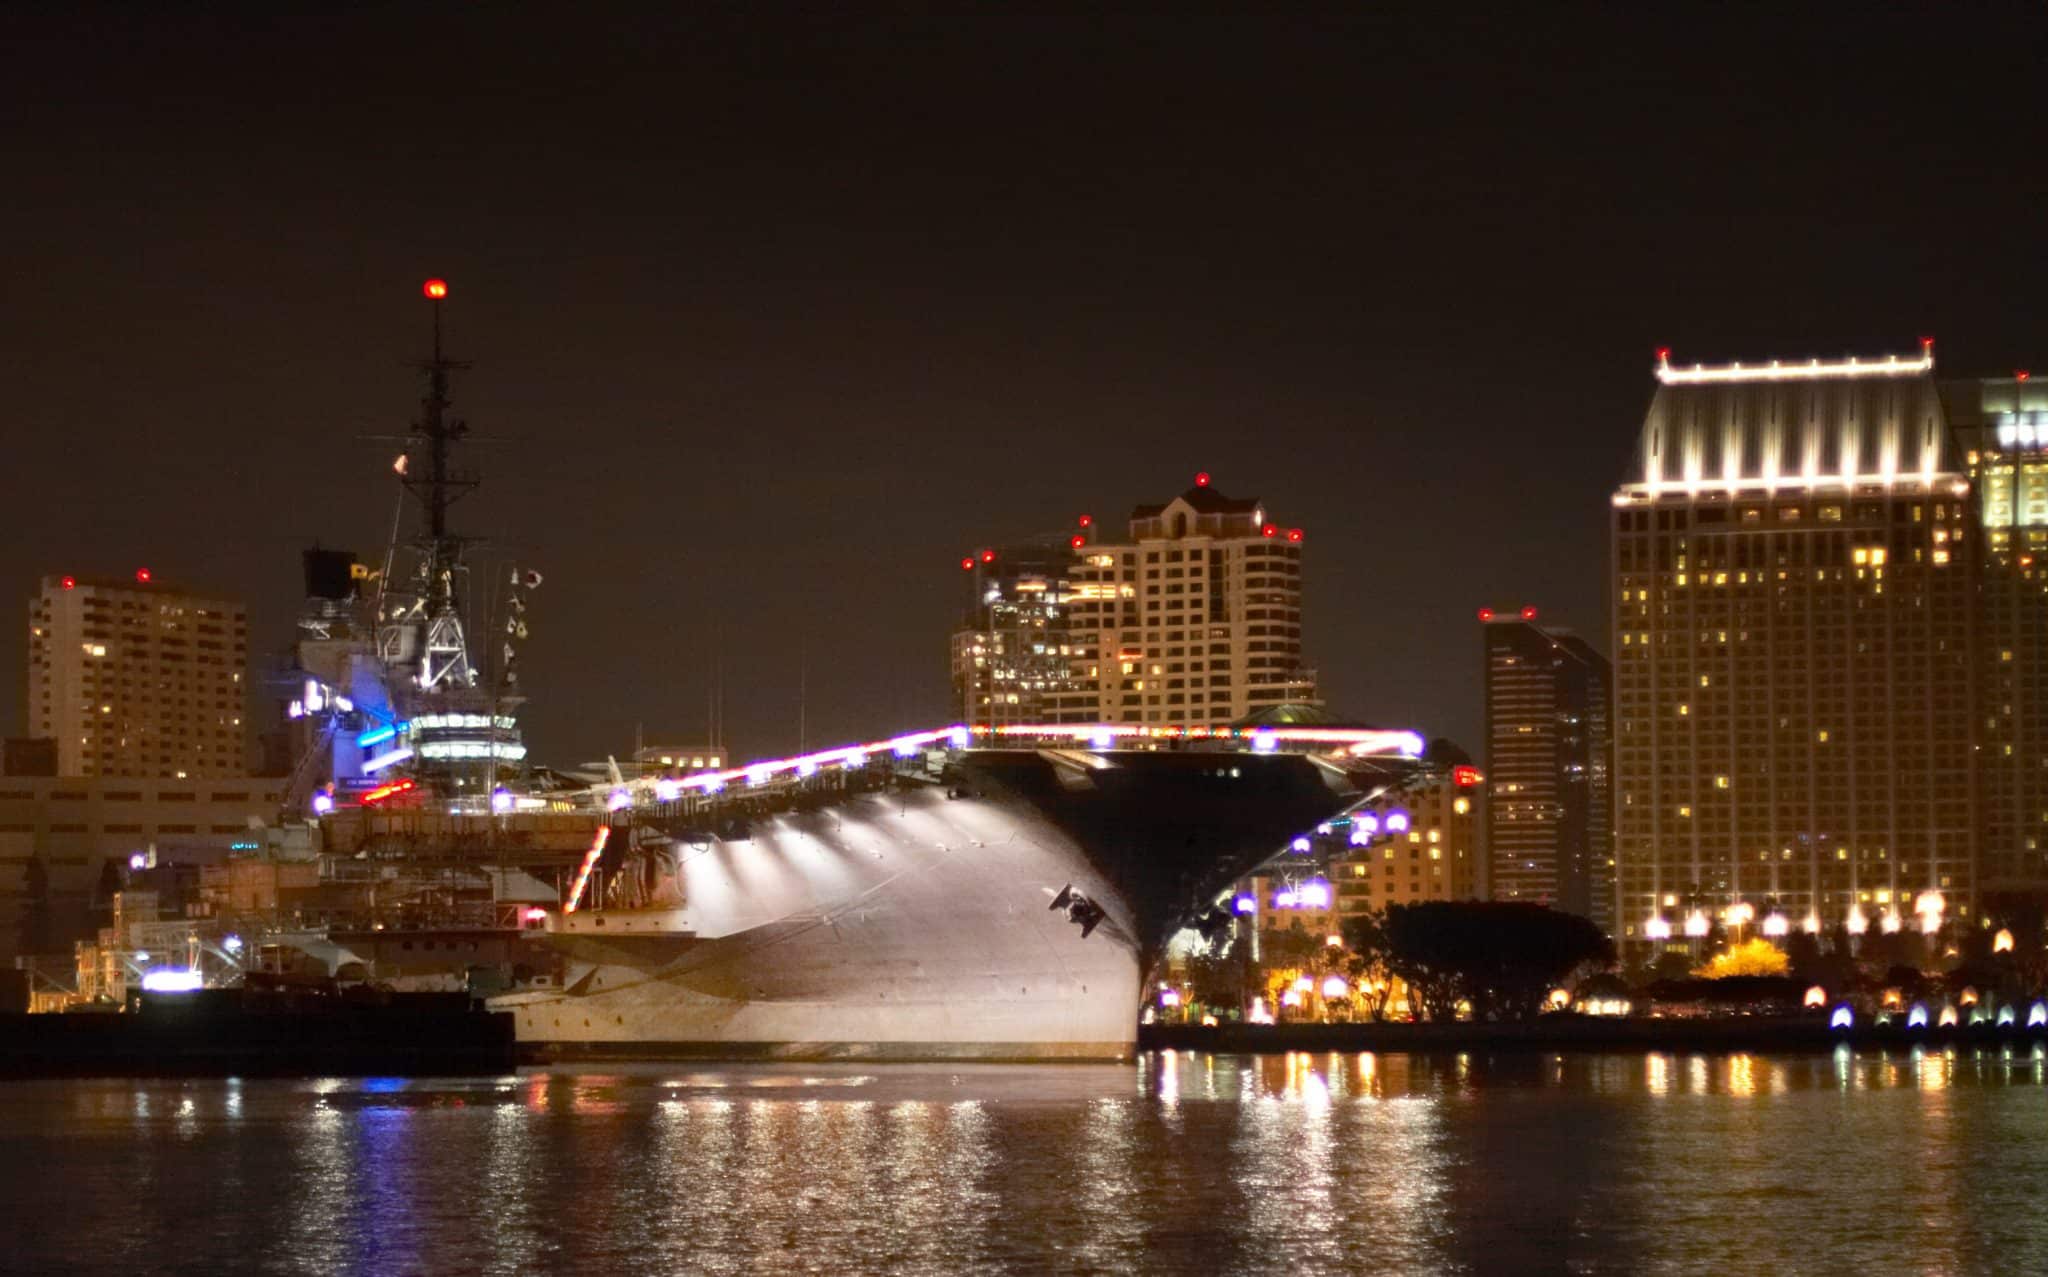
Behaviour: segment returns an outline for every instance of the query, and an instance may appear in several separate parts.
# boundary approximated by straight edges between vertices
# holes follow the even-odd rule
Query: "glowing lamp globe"
[[[1825,1005],[1827,998],[1825,989],[1819,985],[1809,987],[1804,996],[1803,1003],[1806,1008],[1817,1008]]]

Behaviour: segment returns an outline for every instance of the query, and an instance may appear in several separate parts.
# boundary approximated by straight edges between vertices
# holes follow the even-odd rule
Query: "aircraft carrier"
[[[1143,985],[1176,930],[1228,925],[1217,897],[1304,832],[1402,781],[1420,765],[1413,734],[1314,729],[1107,737],[1118,728],[954,728],[710,776],[621,787],[606,796],[615,817],[545,936],[564,961],[560,986],[506,994],[493,1005],[514,1012],[520,1040],[549,1058],[682,1056],[913,1059],[1118,1059],[1133,1054]]]
[[[512,566],[472,581],[469,539],[452,531],[449,508],[478,481],[453,460],[469,429],[453,412],[440,325],[446,284],[427,282],[435,329],[420,412],[393,463],[399,506],[381,564],[357,564],[347,552],[311,550],[292,714],[300,744],[288,800],[313,827],[322,889],[355,882],[364,901],[417,901],[394,918],[357,921],[327,973],[387,981],[415,955],[448,954],[445,966],[406,977],[494,993],[528,1052],[550,1057],[653,1056],[1078,1059],[1132,1054],[1144,982],[1181,927],[1217,934],[1232,923],[1219,901],[1233,883],[1321,823],[1413,776],[1423,744],[1413,733],[1296,726],[954,725],[796,757],[700,771],[561,773],[533,766],[519,726],[518,652],[538,574]],[[460,875],[491,883],[497,930],[436,937],[434,901],[455,896]],[[481,942],[522,947],[531,959],[499,963],[488,991],[478,987]]]

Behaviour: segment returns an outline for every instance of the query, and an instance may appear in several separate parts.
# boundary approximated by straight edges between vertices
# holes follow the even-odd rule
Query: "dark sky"
[[[1533,10],[1535,20],[1032,19],[1007,16],[768,22],[735,9],[641,21],[473,7],[432,18],[395,6],[324,18],[53,8],[10,16],[0,48],[5,472],[0,582],[20,600],[43,572],[154,572],[245,596],[266,644],[282,646],[298,601],[297,551],[313,539],[374,553],[392,518],[391,444],[414,409],[427,275],[451,281],[450,344],[478,366],[457,388],[488,483],[458,520],[545,574],[526,660],[529,740],[552,761],[630,748],[636,723],[652,737],[701,735],[711,667],[723,657],[731,744],[746,755],[795,746],[803,662],[812,745],[947,720],[944,652],[965,550],[1170,496],[1199,468],[1307,530],[1306,643],[1339,712],[1478,742],[1480,602],[1531,603],[1605,642],[1605,513],[1649,393],[1656,345],[1689,360],[1906,351],[1930,333],[1948,373],[2044,365],[2046,33],[2039,7]],[[20,724],[20,677],[0,693],[0,722]],[[7,627],[0,663],[21,669],[20,624]]]

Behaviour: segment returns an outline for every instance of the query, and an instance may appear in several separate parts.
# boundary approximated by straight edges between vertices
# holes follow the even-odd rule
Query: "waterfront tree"
[[[1388,908],[1385,923],[1388,968],[1408,984],[1413,1001],[1433,1020],[1451,1019],[1459,1002],[1469,1002],[1475,1019],[1523,1019],[1540,1014],[1549,992],[1582,966],[1611,964],[1614,956],[1612,945],[1593,923],[1582,917],[1538,905],[1513,902],[1434,901]]]
[[[1375,1023],[1384,1020],[1396,986],[1396,977],[1388,965],[1388,950],[1385,911],[1369,909],[1345,919],[1342,928],[1346,958],[1346,973],[1361,1008]]]

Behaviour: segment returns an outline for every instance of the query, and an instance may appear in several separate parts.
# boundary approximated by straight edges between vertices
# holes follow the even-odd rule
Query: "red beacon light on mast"
[[[146,567],[136,569],[134,576],[135,580],[141,584],[148,584],[152,579],[152,572]]]
[[[1261,530],[1262,536],[1269,538],[1277,536],[1279,531],[1277,525],[1269,523],[1263,526]]]
[[[1299,543],[1303,541],[1304,534],[1302,529],[1298,528],[1293,528],[1288,531],[1287,536],[1287,540],[1292,543]]]
[[[67,591],[75,589],[77,584],[75,576],[65,575],[60,580],[60,588]]]
[[[1534,621],[1537,617],[1538,613],[1536,608],[1532,606],[1525,606],[1520,611],[1520,616],[1523,621]]]
[[[1197,472],[1195,479],[1195,483],[1197,487],[1206,487],[1210,485],[1211,477],[1207,471]]]
[[[980,561],[984,564],[991,564],[996,561],[997,555],[993,549],[984,549],[980,555]]]
[[[1074,534],[1070,539],[1070,546],[1074,549],[1079,549],[1085,546],[1086,542],[1085,536],[1078,534]]]
[[[1092,527],[1093,522],[1092,515],[1086,514],[1081,514],[1078,518],[1078,526],[1084,529]]]
[[[1495,614],[1494,609],[1487,607],[1482,607],[1477,610],[1477,617],[1482,623],[1493,621]]]
[[[428,299],[438,301],[444,299],[448,294],[448,285],[443,279],[433,278],[425,281],[422,287],[423,295]]]
[[[970,571],[974,569],[976,561],[971,555],[960,559],[960,568],[965,571]]]

